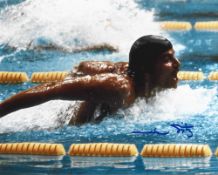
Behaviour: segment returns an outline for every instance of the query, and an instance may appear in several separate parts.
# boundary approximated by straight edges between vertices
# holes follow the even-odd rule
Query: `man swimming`
[[[114,113],[120,108],[125,108],[129,106],[139,97],[143,97],[147,98],[157,91],[168,88],[176,88],[178,80],[177,75],[180,65],[179,61],[175,58],[172,44],[168,39],[158,36],[148,35],[142,37],[135,41],[131,48],[129,55],[129,63],[125,62],[120,62],[116,63],[104,61],[103,62],[89,61],[83,62],[64,80],[59,82],[47,83],[34,87],[19,93],[7,99],[0,104],[0,117],[17,110],[40,104],[50,100],[60,99],[65,100],[81,100],[83,101],[75,114],[70,121],[70,124],[80,124],[92,121],[99,121],[107,115]],[[95,109],[99,109],[99,115],[94,117]]]

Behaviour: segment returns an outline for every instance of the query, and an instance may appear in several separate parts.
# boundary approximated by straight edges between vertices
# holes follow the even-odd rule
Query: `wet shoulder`
[[[118,74],[109,73],[105,74],[101,74],[97,76],[97,81],[104,81],[106,86],[109,88],[113,88],[114,90],[119,91],[119,92],[123,97],[124,101],[123,103],[127,105],[131,104],[134,101],[135,97],[135,91],[133,82],[132,78],[128,76],[125,74]]]
[[[69,75],[70,76],[74,77],[79,76],[92,75],[108,73],[123,74],[125,74],[127,71],[128,67],[128,63],[126,62],[114,62],[116,63],[109,61],[82,61],[78,66],[74,67],[74,68]]]
[[[84,61],[79,64],[78,69],[79,72],[83,72],[85,74],[93,75],[103,73],[112,73],[114,71],[115,67],[113,62],[107,61]]]

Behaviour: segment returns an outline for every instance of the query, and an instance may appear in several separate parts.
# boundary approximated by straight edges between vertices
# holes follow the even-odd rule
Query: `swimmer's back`
[[[83,61],[85,62],[81,62],[74,70],[71,74],[71,76],[86,75],[93,75],[107,73],[125,74],[127,72],[128,64],[127,62],[116,62],[116,63],[108,61]]]

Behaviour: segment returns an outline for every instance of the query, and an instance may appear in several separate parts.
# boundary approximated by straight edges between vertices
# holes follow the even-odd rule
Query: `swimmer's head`
[[[167,39],[161,36],[152,35],[149,35],[141,37],[134,42],[130,50],[129,57],[129,72],[135,74],[144,73],[144,72],[148,73],[152,73],[154,70],[153,71],[153,66],[155,63],[157,58],[163,53],[169,50],[170,49],[172,49],[172,45],[170,41]]]
[[[149,77],[153,87],[162,87],[167,88],[176,87],[178,79],[177,77],[177,73],[180,65],[179,61],[175,58],[174,53],[173,47],[170,41],[164,37],[152,35],[148,35],[140,38],[135,41],[132,46],[129,55],[129,62],[128,73],[133,76],[135,80],[136,86],[145,86],[146,78],[144,77],[149,76]]]

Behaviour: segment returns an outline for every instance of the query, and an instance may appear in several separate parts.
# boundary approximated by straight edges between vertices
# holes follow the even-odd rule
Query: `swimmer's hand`
[[[52,99],[53,97],[53,92],[54,88],[52,88],[54,83],[47,83],[49,84],[45,84],[37,86],[21,92],[7,99],[1,103],[0,104],[0,117],[1,117],[17,110],[24,108],[33,106],[44,102]]]
[[[78,77],[70,79],[65,80],[60,82],[50,83],[43,84],[29,89],[25,91],[19,93],[7,99],[0,104],[0,117],[1,117],[11,112],[21,109],[37,105],[43,103],[47,101],[56,99],[69,100],[81,100],[93,102],[98,103],[105,103],[116,106],[121,106],[128,105],[132,100],[134,96],[134,92],[132,89],[132,82],[126,77],[122,75],[112,74],[98,74],[100,75]]]

